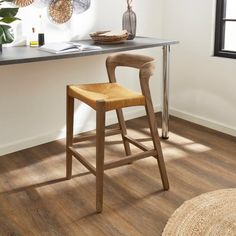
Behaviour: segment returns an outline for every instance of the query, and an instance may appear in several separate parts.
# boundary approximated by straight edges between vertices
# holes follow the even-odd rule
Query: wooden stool
[[[157,159],[158,163],[164,190],[169,190],[169,185],[165,165],[157,128],[156,119],[153,108],[149,87],[149,79],[153,73],[154,69],[154,59],[146,56],[130,54],[118,54],[113,56],[109,56],[106,61],[107,70],[110,83],[85,84],[81,85],[71,85],[67,86],[67,126],[66,149],[66,163],[67,179],[71,179],[72,173],[72,156],[79,160],[88,170],[96,176],[96,209],[98,213],[102,212],[103,202],[103,180],[104,170],[121,166],[146,157],[152,156]],[[81,155],[77,152],[72,144],[80,140],[73,137],[74,98],[75,98],[87,104],[95,110],[96,110],[96,168],[91,164]],[[132,106],[145,106],[150,128],[154,149],[150,149],[127,135],[126,127],[121,107],[122,108]],[[126,157],[118,160],[112,160],[104,163],[104,140],[106,135],[105,130],[105,111],[116,110],[119,123],[119,130],[109,131],[108,135],[121,133],[126,154]],[[139,69],[139,77],[142,93],[133,92],[123,87],[116,83],[115,70],[117,66],[122,66],[135,68]],[[142,150],[142,152],[132,155],[130,149],[129,142]]]

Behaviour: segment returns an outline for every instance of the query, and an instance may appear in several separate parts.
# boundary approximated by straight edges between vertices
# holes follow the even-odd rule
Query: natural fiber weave
[[[169,220],[163,232],[162,236],[236,236],[236,189],[223,189],[203,194],[199,196],[187,201],[180,207],[176,210]]]
[[[126,40],[127,40],[128,36],[128,32],[126,31],[122,31],[121,34],[112,34],[112,31],[99,31],[97,32],[91,33],[89,34],[90,36],[95,42],[100,43],[117,43],[122,42]]]
[[[72,17],[73,11],[73,4],[72,0],[52,0],[52,1],[49,6],[48,11],[51,18],[54,22],[61,24],[67,22]]]
[[[14,0],[12,1],[16,6],[21,7],[25,7],[33,3],[35,1],[33,0]]]

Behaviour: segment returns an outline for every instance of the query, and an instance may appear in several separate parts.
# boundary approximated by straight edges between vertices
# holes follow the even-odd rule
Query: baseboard
[[[43,144],[49,142],[65,138],[65,133],[66,133],[65,129],[60,130],[45,134],[42,134],[38,136],[31,137],[14,142],[10,143],[0,146],[0,156],[4,155],[18,151],[35,146]],[[137,107],[137,109],[128,111],[125,111],[124,114],[126,120],[132,119],[146,115],[145,114],[145,110],[141,107]],[[116,123],[117,123],[117,119],[115,115],[116,114],[111,115],[107,117],[106,124],[109,125]],[[95,122],[88,122],[88,126],[87,124],[86,127],[83,127],[83,131],[86,131],[91,130],[95,128]],[[153,107],[155,112],[159,112],[162,108],[158,105]],[[76,132],[77,132],[81,131],[81,127],[75,127]]]
[[[56,140],[60,139],[60,136],[57,135],[61,132],[50,132],[52,133],[43,134],[36,136],[31,137],[23,139],[10,143],[0,146],[0,158],[3,154],[4,155],[18,151],[35,146],[50,142],[54,140]]]
[[[176,117],[178,117],[203,126],[219,131],[223,133],[231,135],[236,137],[236,127],[231,127],[227,125],[211,120],[206,118],[195,115],[185,112],[172,108],[170,110],[170,114]]]
[[[4,155],[21,150],[35,146],[60,139],[65,138],[65,129],[60,130],[49,133],[45,134],[38,135],[40,136],[31,137],[14,142],[0,146],[0,156]],[[228,134],[236,137],[236,127],[231,127],[226,125],[209,119],[178,110],[171,107],[170,112],[171,116],[172,115],[206,127]],[[145,115],[145,111],[142,107],[137,107],[137,109],[125,112],[125,119],[127,120],[137,118]],[[107,121],[107,125],[117,123],[117,119],[115,115],[109,115]],[[90,122],[83,130],[89,130],[94,129],[95,123]],[[155,112],[159,112],[162,106],[158,105],[154,107]],[[75,131],[80,131],[80,127],[75,127]]]

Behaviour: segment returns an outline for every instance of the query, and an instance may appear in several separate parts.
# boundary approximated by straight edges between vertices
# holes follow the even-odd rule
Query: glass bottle
[[[122,26],[123,30],[127,30],[129,34],[129,35],[128,39],[131,40],[135,38],[136,32],[136,23],[137,21],[135,12],[133,11],[131,6],[129,5],[128,4],[128,8],[127,10],[123,15],[122,22]]]
[[[40,46],[44,45],[45,41],[44,34],[44,29],[42,20],[42,16],[40,13],[39,17],[38,28],[38,45]]]
[[[38,45],[38,37],[36,33],[34,26],[32,29],[32,32],[30,36],[29,43],[30,47],[37,47]]]

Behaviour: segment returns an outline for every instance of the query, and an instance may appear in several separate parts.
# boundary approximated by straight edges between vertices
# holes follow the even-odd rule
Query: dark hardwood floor
[[[185,201],[203,193],[219,189],[236,187],[236,138],[187,122],[177,118],[171,117],[170,124],[171,131],[169,140],[161,140],[170,184],[170,190],[166,192],[163,191],[157,164],[154,158],[149,158],[118,168],[106,171],[104,193],[104,210],[102,214],[95,214],[95,177],[91,174],[75,160],[73,160],[73,177],[70,181],[65,180],[65,149],[64,140],[49,143],[0,157],[0,235],[91,235],[95,236],[104,235],[160,235],[169,217]],[[148,132],[146,118],[140,118],[127,122],[129,134],[141,140],[148,146],[152,145]],[[107,158],[118,158],[124,154],[120,136],[107,137],[106,148]],[[79,145],[90,160],[94,158],[93,140],[84,142]],[[135,152],[139,151],[135,148],[131,149]]]

